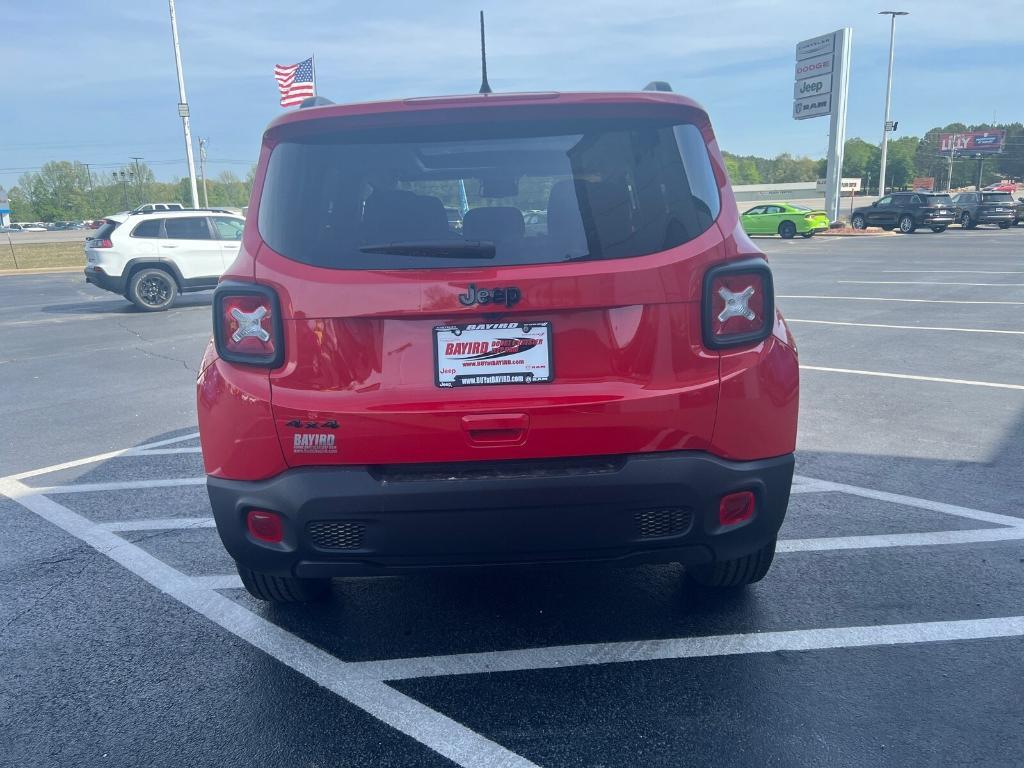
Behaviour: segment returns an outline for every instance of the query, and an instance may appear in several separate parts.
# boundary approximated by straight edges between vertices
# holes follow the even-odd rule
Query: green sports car
[[[752,235],[773,235],[777,234],[786,239],[792,238],[798,233],[807,238],[811,237],[814,233],[828,229],[830,222],[826,212],[822,210],[814,210],[801,205],[782,203],[769,203],[756,206],[741,214],[741,225],[746,233]]]

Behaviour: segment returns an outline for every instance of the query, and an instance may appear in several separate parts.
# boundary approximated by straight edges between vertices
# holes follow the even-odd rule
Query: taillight
[[[215,346],[219,357],[229,362],[266,367],[278,367],[283,361],[283,332],[278,298],[273,290],[265,286],[252,284],[222,283],[215,292],[213,302]]]
[[[246,518],[247,527],[250,533],[255,538],[270,543],[281,543],[284,538],[284,527],[282,519],[277,513],[270,511],[253,509],[248,511]]]
[[[111,239],[93,239],[89,241],[89,247],[94,248],[112,248],[113,246]]]
[[[706,346],[713,349],[757,343],[771,335],[774,319],[774,299],[772,275],[764,259],[749,259],[712,268],[705,274],[703,297],[703,337]]]
[[[748,491],[734,493],[721,497],[719,511],[719,521],[722,526],[733,526],[750,519],[755,514],[755,498],[753,493]]]

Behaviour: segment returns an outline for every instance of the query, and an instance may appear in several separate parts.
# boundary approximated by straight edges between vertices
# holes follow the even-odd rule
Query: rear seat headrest
[[[497,206],[495,207],[482,207],[471,209],[463,216],[463,237],[467,240],[505,241],[520,239],[525,235],[525,226],[523,216],[519,209],[511,206]]]

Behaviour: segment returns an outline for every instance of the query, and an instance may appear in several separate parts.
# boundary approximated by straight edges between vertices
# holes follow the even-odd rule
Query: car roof
[[[411,113],[442,110],[478,109],[489,106],[502,107],[524,106],[531,107],[559,105],[663,105],[690,108],[706,114],[706,110],[694,100],[673,92],[652,90],[631,92],[545,92],[470,94],[426,97],[344,104],[331,104],[310,106],[282,114],[269,124],[267,132],[291,124],[315,120],[364,115],[380,115],[406,112]]]
[[[121,212],[104,217],[107,219],[121,223],[129,219],[136,220],[143,220],[149,218],[179,218],[200,215],[213,215],[226,216],[239,219],[244,221],[244,217],[228,209],[216,208],[200,208],[198,209],[170,210],[162,210],[136,213],[128,212]]]

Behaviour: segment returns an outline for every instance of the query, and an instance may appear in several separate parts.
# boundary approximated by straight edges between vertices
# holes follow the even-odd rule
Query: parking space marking
[[[207,528],[215,527],[215,520],[211,517],[196,517],[190,518],[141,519],[108,522],[100,524],[105,530],[116,532],[159,530],[190,529]]]
[[[981,329],[950,327],[916,326],[838,321],[786,318],[786,323],[818,324],[836,326],[847,326],[888,329],[958,332],[987,334],[1024,335],[1024,331],[1014,330]]]
[[[191,440],[198,440],[200,436],[198,432],[191,433],[161,440],[137,446],[134,450],[144,451]]]
[[[779,539],[776,549],[776,553],[813,552],[864,549],[952,545],[1024,539],[1024,525],[968,530],[958,530],[918,533],[869,535],[837,537],[821,537],[801,539]]]
[[[822,295],[776,295],[776,298],[791,299],[832,300],[867,301],[895,302],[906,303],[925,303],[967,305],[995,305],[1024,306],[1024,301],[980,300],[958,300],[876,297],[838,296]]]
[[[793,652],[985,639],[1024,636],[1024,615],[996,618],[777,631],[726,635],[555,646],[508,651],[483,652],[352,663],[370,678],[386,681],[432,677],[552,669],[604,664],[740,655],[789,651]]]
[[[988,287],[1024,287],[1024,283],[979,283],[957,282],[917,281],[878,281],[856,280],[837,280],[836,282],[840,284],[883,285],[936,285],[959,286]]]
[[[162,455],[191,454],[201,454],[201,447],[197,446],[188,446],[190,447],[167,448],[158,448],[142,450],[135,449],[136,453],[131,455],[143,455],[147,456]]]
[[[120,449],[58,464],[17,473],[6,479],[22,480],[55,472],[66,469],[70,469],[125,456],[134,456],[151,455],[151,450],[181,442],[198,439],[200,435],[196,432],[129,448]]]
[[[191,577],[193,585],[202,588],[215,590],[226,589],[242,589],[243,585],[240,577],[236,574],[216,574],[218,575],[196,576]]]
[[[794,476],[803,484],[808,484],[817,491],[828,492],[838,492],[890,503],[947,514],[997,525],[1012,526],[1024,526],[1024,518],[1020,518],[911,496],[803,476]]]
[[[198,477],[144,480],[136,481],[121,481],[75,484],[34,488],[36,492],[46,495],[52,495],[99,492],[122,490],[140,490],[144,489],[204,485],[207,481],[205,476]]]
[[[800,364],[800,370],[835,373],[907,380],[922,381],[949,384],[1024,391],[1024,385],[959,379],[927,376],[863,370],[806,365]]]
[[[1022,271],[1000,271],[985,269],[883,269],[882,274],[1024,274]]]
[[[356,667],[309,643],[211,589],[203,588],[192,579],[142,549],[15,479],[0,479],[0,492],[35,514],[87,544],[168,595],[250,644],[389,725],[465,768],[475,768],[482,765],[516,768],[538,768],[535,764],[382,682],[368,676]]]

